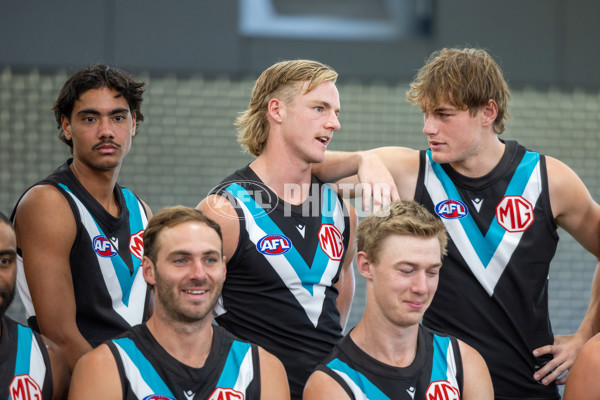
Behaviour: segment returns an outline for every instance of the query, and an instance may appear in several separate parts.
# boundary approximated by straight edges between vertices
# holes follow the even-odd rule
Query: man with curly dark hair
[[[118,186],[117,179],[123,160],[128,153],[138,124],[144,119],[140,111],[145,83],[120,70],[104,65],[93,65],[80,70],[67,80],[60,92],[54,107],[61,139],[69,146],[73,157],[46,178],[29,188],[16,205],[12,216],[15,226],[19,251],[17,286],[27,312],[29,325],[44,334],[61,347],[66,356],[71,370],[82,355],[101,343],[144,321],[149,303],[149,293],[139,267],[143,253],[142,234],[151,213],[149,207],[127,189]]]

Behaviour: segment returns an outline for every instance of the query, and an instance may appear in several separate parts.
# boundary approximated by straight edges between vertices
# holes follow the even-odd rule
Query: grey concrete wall
[[[432,51],[445,46],[474,46],[487,48],[499,60],[509,81],[514,85],[524,84],[582,86],[597,89],[600,85],[600,53],[597,49],[600,36],[600,2],[592,0],[506,0],[498,2],[470,0],[435,1],[430,36],[375,40],[328,40],[326,36],[318,40],[252,37],[242,35],[239,30],[239,0],[174,1],[158,0],[100,0],[93,2],[66,0],[51,2],[36,0],[19,2],[0,0],[0,65],[27,69],[33,67],[54,70],[58,68],[76,68],[89,63],[104,61],[129,70],[157,72],[201,73],[215,75],[253,76],[277,60],[289,58],[312,58],[332,65],[346,79],[401,81],[410,79]],[[332,8],[341,2],[332,2]]]

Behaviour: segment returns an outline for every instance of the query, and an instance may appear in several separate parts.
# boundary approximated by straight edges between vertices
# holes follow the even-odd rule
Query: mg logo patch
[[[103,235],[98,235],[93,240],[93,246],[94,250],[99,256],[104,257],[113,257],[118,255],[109,239]]]
[[[35,380],[33,380],[27,373],[22,375],[18,375],[14,377],[9,387],[9,392],[11,400],[42,400],[42,392],[40,387]]]
[[[344,252],[343,237],[341,233],[338,228],[333,225],[329,224],[325,224],[321,226],[318,236],[321,248],[328,256],[332,260],[337,261],[341,260],[342,256]]]
[[[140,231],[133,235],[131,235],[130,242],[130,246],[129,244],[131,254],[135,256],[137,258],[141,260],[143,257],[144,250],[143,247],[143,236],[144,230],[140,230]]]
[[[428,400],[460,400],[460,394],[459,390],[455,387],[448,381],[435,381],[431,382],[426,392],[425,399]]]
[[[258,241],[256,246],[258,251],[266,255],[276,255],[283,254],[290,250],[292,246],[290,239],[283,235],[266,235]]]
[[[460,201],[452,199],[447,199],[437,204],[435,208],[435,212],[441,217],[445,219],[457,219],[465,217],[468,213],[467,207]]]
[[[505,229],[510,232],[522,232],[528,229],[534,221],[533,207],[529,201],[521,196],[505,196],[496,208],[496,218],[499,224]]]
[[[245,398],[244,394],[240,392],[230,388],[216,388],[215,390],[207,400],[244,400]]]

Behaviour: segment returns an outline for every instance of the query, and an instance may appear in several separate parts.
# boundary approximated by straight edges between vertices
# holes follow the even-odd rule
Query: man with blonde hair
[[[592,198],[581,179],[567,166],[556,159],[531,151],[514,141],[500,140],[508,116],[507,105],[510,95],[500,68],[485,50],[478,49],[445,49],[433,53],[410,86],[407,96],[408,101],[419,106],[424,112],[424,132],[430,148],[425,151],[396,147],[379,148],[367,152],[331,154],[316,173],[322,180],[334,180],[357,173],[360,164],[360,177],[365,182],[389,182],[391,198],[414,199],[441,218],[450,234],[449,255],[444,258],[437,295],[424,317],[424,326],[454,335],[479,351],[488,364],[497,399],[560,399],[555,382],[563,385],[568,370],[582,346],[599,329],[594,326],[600,318],[600,297],[596,272],[589,308],[576,334],[571,336],[553,336],[549,316],[547,295],[549,267],[557,247],[559,226],[569,233],[588,251],[600,259],[600,207]],[[379,192],[373,198],[380,200]]]
[[[220,224],[224,234],[224,254],[228,261],[228,272],[221,299],[215,310],[216,321],[239,337],[257,343],[280,358],[286,368],[290,382],[292,398],[300,399],[307,378],[316,365],[342,336],[343,327],[347,318],[354,291],[354,277],[351,263],[354,255],[353,234],[356,218],[355,211],[329,187],[312,177],[311,166],[323,160],[327,146],[334,132],[340,128],[338,117],[340,109],[339,95],[335,84],[338,74],[326,65],[311,60],[292,60],[277,63],[265,70],[255,84],[248,108],[236,121],[239,128],[239,140],[244,148],[256,157],[254,161],[225,179],[198,207]]]
[[[419,324],[434,296],[438,283],[442,257],[446,254],[447,235],[443,223],[415,201],[398,201],[362,220],[357,229],[357,269],[366,279],[366,308],[357,326],[339,343],[308,380],[304,394],[304,400],[337,399],[438,399],[493,400],[492,384],[485,362],[476,350],[453,337],[433,331]]]
[[[225,260],[222,254],[222,238],[219,226],[199,211],[188,207],[176,206],[161,210],[149,222],[143,238],[145,253],[142,263],[144,279],[156,292],[155,312],[147,323],[135,326],[119,337],[111,340],[81,358],[75,369],[69,394],[70,399],[140,399],[210,399],[278,400],[290,398],[284,367],[278,359],[256,345],[238,339],[221,327],[212,325],[212,309],[220,294],[225,278]]]

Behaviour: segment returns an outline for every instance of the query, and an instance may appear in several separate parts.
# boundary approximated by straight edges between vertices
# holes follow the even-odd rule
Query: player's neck
[[[361,349],[372,357],[385,364],[397,367],[406,367],[412,364],[416,356],[418,333],[418,323],[409,327],[399,327],[389,323],[382,323],[382,320],[374,321],[365,314],[362,319],[350,334],[351,338],[356,344]]]
[[[74,159],[70,166],[71,171],[82,186],[112,215],[117,216],[121,213],[114,194],[114,191],[120,167],[105,171],[100,171],[93,169],[76,159]]]
[[[309,194],[309,189],[311,181],[311,164],[292,159],[282,160],[278,157],[263,153],[255,161],[250,164],[250,167],[256,174],[278,197],[291,204],[300,204],[305,201]]]
[[[212,347],[213,336],[214,332],[210,318],[206,318],[202,321],[195,324],[177,322],[170,319],[166,320],[155,313],[147,322],[147,327],[158,343],[173,357],[182,363],[191,367],[198,368],[203,367]]]

